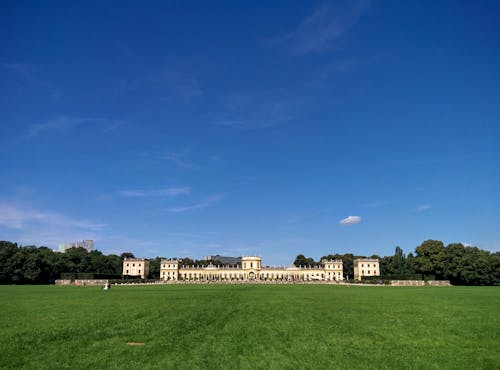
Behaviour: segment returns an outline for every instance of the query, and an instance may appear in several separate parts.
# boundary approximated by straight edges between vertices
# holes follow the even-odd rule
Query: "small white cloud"
[[[419,205],[416,209],[417,212],[422,212],[427,210],[431,208],[432,207],[428,204],[422,204],[424,205]]]
[[[324,3],[314,9],[314,11],[304,19],[296,29],[284,36],[274,38],[269,45],[284,45],[292,55],[304,55],[313,52],[317,52],[332,47],[332,43],[349,29],[356,24],[361,16],[369,7],[368,1],[362,0],[354,1],[338,2],[334,5],[328,3]]]
[[[342,225],[350,225],[357,224],[361,222],[361,217],[359,216],[348,216],[348,217],[341,220],[340,221],[339,223]]]
[[[179,168],[194,169],[198,168],[198,165],[192,162],[187,158],[190,151],[189,149],[184,149],[186,150],[175,152],[170,152],[161,158],[172,163]]]
[[[214,195],[206,198],[206,199],[201,202],[189,205],[167,208],[166,211],[170,213],[182,213],[197,210],[203,209],[209,207],[218,202],[223,198],[223,195],[219,194],[220,195]]]
[[[133,198],[156,197],[171,197],[181,195],[188,195],[191,191],[191,187],[176,187],[172,188],[168,188],[155,190],[125,190],[119,191],[119,194],[124,197]]]
[[[191,74],[173,70],[166,67],[161,73],[161,75],[166,85],[170,95],[178,97],[186,101],[188,101],[196,97],[203,95],[203,91],[198,80]]]
[[[59,116],[58,118],[38,124],[30,125],[28,132],[25,136],[26,139],[30,139],[44,133],[57,131],[61,131],[82,125],[89,124],[108,125],[104,127],[104,131],[107,132],[111,126],[117,126],[112,129],[117,129],[119,121],[103,118],[76,117],[64,116]]]

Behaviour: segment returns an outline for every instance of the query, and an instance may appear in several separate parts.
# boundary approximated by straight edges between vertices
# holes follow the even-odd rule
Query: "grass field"
[[[99,288],[40,286],[0,286],[0,368],[52,369],[169,368],[191,369],[210,368],[250,368],[323,369],[327,368],[420,369],[500,369],[500,287],[371,287],[319,285],[169,285],[156,286],[115,287],[107,292]],[[126,342],[138,342],[144,345],[131,346]]]

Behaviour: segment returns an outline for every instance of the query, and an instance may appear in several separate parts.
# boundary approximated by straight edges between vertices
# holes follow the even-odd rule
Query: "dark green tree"
[[[430,275],[435,275],[437,279],[443,279],[445,268],[445,248],[443,242],[436,240],[425,240],[420,246],[416,247],[415,267],[418,273]]]

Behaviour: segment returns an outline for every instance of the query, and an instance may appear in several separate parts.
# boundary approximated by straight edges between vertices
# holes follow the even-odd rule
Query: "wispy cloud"
[[[194,74],[167,67],[155,71],[146,75],[140,76],[134,79],[117,81],[117,88],[123,92],[139,90],[144,92],[156,101],[173,100],[179,100],[187,102],[203,95],[203,90],[199,81]]]
[[[361,217],[359,216],[349,216],[339,221],[340,224],[343,225],[350,225],[357,224],[361,222]]]
[[[191,168],[191,169],[200,167],[195,163],[193,162],[188,159],[189,150],[185,148],[185,150],[174,152],[167,153],[167,154],[161,157],[161,159],[168,161],[172,163],[176,166],[182,168]]]
[[[36,70],[36,69],[33,65],[20,63],[0,63],[0,68],[4,69],[5,70],[15,72],[27,77],[31,76]]]
[[[171,187],[173,188],[168,188],[153,190],[125,190],[119,191],[119,195],[129,198],[134,198],[157,197],[172,197],[180,195],[189,195],[191,191],[191,187]]]
[[[57,132],[73,128],[78,126],[90,124],[96,124],[101,125],[102,132],[107,132],[115,130],[121,121],[102,118],[78,117],[64,116],[60,116],[56,118],[42,123],[31,125],[29,128],[25,138],[30,139],[45,133],[53,132]]]
[[[160,73],[168,89],[171,94],[179,97],[184,100],[190,100],[203,94],[199,81],[191,74],[182,72],[167,68],[166,68]]]
[[[181,213],[198,210],[207,208],[215,204],[221,200],[222,200],[224,196],[220,194],[216,195],[213,195],[208,197],[202,201],[201,202],[183,206],[179,206],[167,208],[166,211],[170,213]]]
[[[369,5],[368,1],[360,0],[355,1],[346,1],[342,3],[335,3],[323,2],[312,11],[299,25],[296,29],[283,36],[276,37],[271,41],[270,45],[279,45],[285,47],[288,52],[293,55],[304,55],[313,52],[321,51],[332,47],[333,42],[359,21],[362,14],[367,11]]]
[[[61,97],[61,92],[59,88],[55,87],[52,83],[44,79],[39,77],[38,68],[32,64],[18,63],[13,62],[11,63],[0,63],[0,69],[9,72],[16,74],[21,77],[25,84],[27,84],[31,91],[33,86],[37,86],[43,89],[48,92],[48,96],[53,99],[57,99]]]
[[[421,205],[420,205],[416,207],[415,211],[420,212],[422,212],[430,209],[432,207],[428,204],[423,204]]]
[[[67,217],[57,213],[37,210],[32,208],[20,206],[12,203],[4,202],[0,202],[0,225],[1,225],[11,228],[23,228],[28,222],[37,222],[43,224],[47,224],[65,227],[72,227],[97,230],[106,226],[105,224],[97,223],[85,220],[78,220]]]
[[[84,219],[76,219],[56,212],[45,210],[41,210],[7,201],[0,201],[0,228],[5,228],[4,232],[15,236],[11,236],[20,242],[37,244],[54,245],[64,242],[87,238],[94,238],[107,226],[106,224]]]
[[[405,167],[423,166],[434,165],[445,163],[449,161],[450,160],[445,159],[435,158],[432,158],[428,159],[413,159],[415,160],[407,159],[395,159],[388,161],[384,163],[386,166]]]
[[[300,116],[302,107],[305,105],[306,99],[284,96],[269,96],[269,94],[264,94],[253,97],[247,94],[233,93],[222,98],[222,106],[223,112],[214,122],[216,125],[243,129],[262,129],[285,124]]]

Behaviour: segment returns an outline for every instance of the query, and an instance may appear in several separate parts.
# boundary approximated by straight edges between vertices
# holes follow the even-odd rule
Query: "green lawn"
[[[500,287],[370,287],[322,285],[170,285],[157,286],[114,287],[106,292],[99,288],[40,286],[0,286],[0,368],[52,369],[169,368],[191,369],[210,368],[252,368],[320,369],[329,368],[416,369],[500,369]],[[141,342],[145,345],[131,346],[126,342]]]

